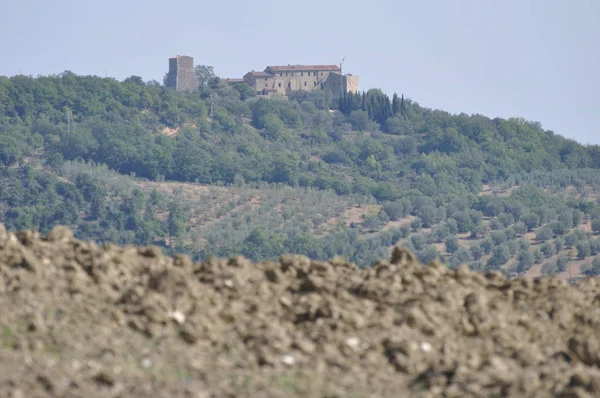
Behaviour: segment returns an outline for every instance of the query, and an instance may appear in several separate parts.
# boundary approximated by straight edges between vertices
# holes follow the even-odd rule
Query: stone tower
[[[177,91],[193,91],[198,90],[198,84],[194,69],[193,57],[185,56],[181,56],[177,56],[169,59],[169,70],[166,83],[167,87],[173,88]]]

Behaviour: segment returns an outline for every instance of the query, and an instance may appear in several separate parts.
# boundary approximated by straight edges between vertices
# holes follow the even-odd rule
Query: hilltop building
[[[185,56],[181,56],[177,56],[169,59],[169,70],[165,84],[166,87],[174,88],[177,91],[194,91],[198,90],[198,82],[195,74],[193,57]]]
[[[343,92],[358,92],[358,76],[354,76],[350,74],[342,75],[340,66],[334,65],[288,65],[286,66],[267,66],[264,71],[253,71],[249,72],[241,79],[228,79],[229,84],[235,84],[243,81],[256,90],[259,95],[281,95],[286,96],[292,92],[301,90],[310,91],[321,89],[330,89],[333,93],[337,95]]]
[[[288,65],[286,66],[267,66],[264,71],[250,71],[242,78],[236,78],[224,79],[230,85],[241,83],[246,83],[260,95],[270,96],[277,95],[286,96],[293,92],[302,90],[307,91],[329,89],[336,95],[346,92],[358,92],[359,77],[349,74],[343,75],[340,65]],[[192,57],[179,55],[169,59],[169,71],[165,81],[165,85],[178,91],[198,91],[198,83],[194,69],[194,61]]]

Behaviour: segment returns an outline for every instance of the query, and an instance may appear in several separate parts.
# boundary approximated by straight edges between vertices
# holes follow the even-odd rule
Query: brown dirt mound
[[[452,272],[440,264],[421,265],[410,254],[396,247],[391,259],[364,270],[338,260],[320,262],[297,256],[283,257],[279,263],[251,263],[244,258],[214,259],[196,265],[187,256],[164,257],[158,248],[103,245],[76,240],[69,229],[59,226],[44,237],[31,230],[10,234],[0,224],[0,397],[290,397],[395,397],[402,396],[437,397],[546,396],[577,397],[600,396],[600,280],[590,278],[571,285],[557,278],[507,280],[497,273],[479,274],[463,268]]]

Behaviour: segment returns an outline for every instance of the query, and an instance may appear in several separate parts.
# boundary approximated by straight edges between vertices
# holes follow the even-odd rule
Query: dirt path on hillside
[[[285,257],[278,263],[253,263],[241,258],[192,263],[187,256],[164,257],[157,248],[103,245],[75,240],[70,230],[57,227],[45,237],[33,232],[8,233],[0,224],[0,397],[163,397],[491,397],[591,397],[600,395],[600,279],[586,279],[573,286],[558,278],[507,280],[497,273],[479,274],[463,268],[452,272],[440,264],[421,265],[412,260],[412,255],[396,247],[390,259],[364,270],[340,261],[318,262],[302,257]]]

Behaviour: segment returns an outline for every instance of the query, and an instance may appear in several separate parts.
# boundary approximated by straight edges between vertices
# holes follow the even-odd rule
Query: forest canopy
[[[11,228],[36,228],[46,231],[58,222],[71,226],[83,238],[158,245],[174,249],[170,237],[191,234],[186,221],[191,207],[143,189],[132,188],[135,181],[196,183],[211,186],[250,186],[266,190],[305,190],[309,198],[322,192],[338,201],[378,205],[379,211],[361,220],[361,233],[346,224],[319,236],[312,228],[273,222],[272,226],[258,226],[249,221],[234,228],[217,243],[206,237],[200,244],[180,239],[178,248],[199,256],[228,255],[240,251],[253,259],[272,258],[289,251],[321,258],[338,254],[366,264],[401,238],[425,259],[441,257],[453,264],[474,263],[490,256],[484,267],[499,267],[513,257],[523,270],[536,261],[533,248],[515,242],[526,233],[536,231],[545,242],[574,233],[574,225],[598,217],[596,199],[584,196],[575,201],[549,194],[573,186],[580,192],[598,182],[599,146],[584,146],[522,118],[491,119],[481,115],[452,114],[423,107],[401,94],[389,97],[379,89],[336,97],[327,92],[298,92],[285,99],[260,98],[245,83],[232,86],[213,76],[197,92],[183,94],[133,75],[121,82],[114,79],[77,75],[68,71],[58,75],[0,77],[0,219]],[[470,232],[472,239],[489,238],[492,244],[469,250],[450,237]],[[480,196],[485,186],[518,186],[506,198]],[[100,176],[124,176],[130,188],[119,191]],[[596,251],[591,242],[581,236],[571,244],[583,254]],[[409,228],[389,227],[396,220],[410,220]],[[552,251],[545,245],[539,257]],[[426,228],[429,237],[418,232]]]

